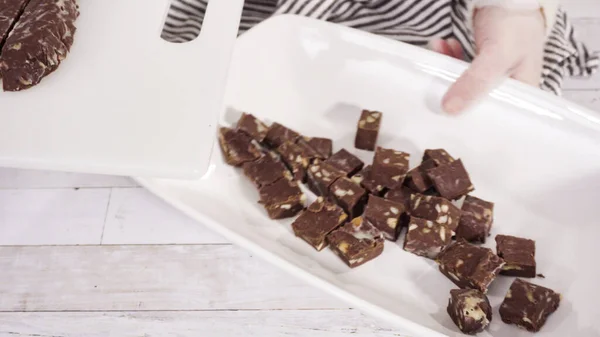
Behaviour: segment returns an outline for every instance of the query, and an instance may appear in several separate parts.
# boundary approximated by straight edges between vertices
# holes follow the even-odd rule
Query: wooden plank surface
[[[186,337],[221,337],[228,336],[251,337],[283,336],[298,337],[340,337],[344,336],[363,337],[375,337],[404,336],[400,331],[393,329],[354,310],[283,310],[275,311],[157,312],[103,312],[23,313],[0,313],[0,336],[21,337],[103,337],[107,336],[130,337],[165,337],[169,336]]]
[[[197,245],[119,246],[48,246],[26,247],[0,247],[0,311],[73,311],[90,310],[94,311],[169,310],[277,309],[348,308],[345,304],[266,263],[237,247],[230,245]]]

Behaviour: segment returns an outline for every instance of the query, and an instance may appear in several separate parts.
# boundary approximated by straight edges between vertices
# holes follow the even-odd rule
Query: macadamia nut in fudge
[[[447,311],[453,321],[464,334],[474,335],[483,331],[489,325],[492,320],[492,309],[489,301],[486,295],[479,291],[474,289],[454,289],[450,291],[450,299],[447,307]]]

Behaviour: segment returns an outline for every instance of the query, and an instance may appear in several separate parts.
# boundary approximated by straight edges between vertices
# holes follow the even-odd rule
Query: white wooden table
[[[0,336],[72,337],[93,336],[219,336],[403,336],[401,332],[359,313],[338,300],[278,270],[175,211],[127,178],[7,169],[0,169]],[[578,35],[588,41],[592,49],[600,50],[600,0],[564,0],[576,24]],[[573,80],[567,82],[565,96],[600,112],[600,75],[589,81]]]

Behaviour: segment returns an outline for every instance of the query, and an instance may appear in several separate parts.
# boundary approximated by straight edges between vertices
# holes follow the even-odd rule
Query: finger
[[[448,45],[452,52],[452,56],[458,59],[463,60],[464,60],[464,51],[462,47],[462,46],[458,40],[454,38],[451,38],[447,40]]]
[[[442,106],[445,111],[452,114],[458,113],[464,110],[475,102],[476,100],[485,95],[495,87],[508,73],[512,62],[506,55],[502,56],[502,53],[496,52],[492,49],[482,50],[482,51],[474,60],[470,66],[449,89],[442,100]]]
[[[511,73],[511,78],[527,84],[531,85],[535,87],[539,87],[540,85],[543,66],[543,50],[535,53],[529,54]]]
[[[434,39],[429,42],[429,49],[436,52],[446,55],[451,56],[452,50],[448,44],[447,41],[440,39]]]

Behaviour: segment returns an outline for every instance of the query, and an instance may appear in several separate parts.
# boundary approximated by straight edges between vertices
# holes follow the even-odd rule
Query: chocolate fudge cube
[[[298,181],[304,182],[306,178],[306,171],[310,163],[310,155],[303,149],[299,146],[294,143],[288,141],[284,141],[277,149],[278,153],[280,154],[283,161],[292,172],[295,179]]]
[[[558,309],[561,299],[561,295],[550,289],[524,281],[520,279],[516,279],[512,284],[506,295],[504,300],[500,307],[499,312],[503,322],[509,324],[514,324],[523,329],[533,332],[538,332],[544,325],[548,317]]]
[[[371,173],[372,169],[371,165],[366,165],[362,170],[351,177],[352,181],[360,185],[369,193],[377,196],[381,196],[385,189],[384,186],[372,178],[372,174]]]
[[[298,140],[297,144],[303,148],[310,149],[313,159],[320,159],[324,160],[328,158],[332,155],[332,149],[333,145],[332,140],[327,138],[313,137],[303,137]]]
[[[384,245],[384,239],[380,232],[372,225],[362,217],[358,217],[342,226],[328,235],[327,239],[330,247],[349,267],[353,268],[361,265],[373,259],[382,253]]]
[[[226,163],[233,166],[240,166],[245,163],[253,161],[262,156],[262,150],[260,145],[249,136],[243,132],[224,127],[219,128],[218,139]]]
[[[532,278],[536,277],[535,245],[535,241],[518,237],[503,235],[497,235],[495,239],[497,249],[497,253],[506,263],[500,272],[502,275]]]
[[[462,213],[459,224],[456,230],[456,237],[464,239],[467,241],[475,243],[485,243],[486,239],[489,235],[493,221],[493,212],[494,204],[472,196],[467,195],[462,206]]]
[[[428,149],[424,151],[424,155],[422,161],[425,162],[425,161],[432,160],[436,165],[436,166],[448,164],[456,160],[450,155],[449,155],[447,151],[443,149]]]
[[[316,201],[311,204],[291,225],[296,236],[301,238],[319,251],[323,249],[326,245],[326,236],[346,221],[347,216],[340,207],[332,203],[328,202],[322,197],[318,197]]]
[[[432,221],[411,216],[408,223],[408,229],[404,243],[404,250],[417,255],[427,257],[431,259],[435,259],[443,249],[447,247],[451,242],[451,233],[446,225],[437,224]]]
[[[486,294],[489,286],[496,277],[504,265],[504,261],[488,248],[478,247],[470,244],[464,240],[460,240],[450,245],[438,255],[437,259],[440,271],[459,287],[477,289]]]
[[[411,197],[414,192],[406,187],[403,186],[395,189],[392,189],[386,192],[384,197],[389,200],[401,203],[405,206],[405,209],[410,210],[410,203]]]
[[[263,186],[271,184],[282,178],[292,180],[293,178],[291,174],[283,163],[277,158],[267,154],[252,162],[243,163],[243,171],[245,176],[249,178],[256,187],[260,189]]]
[[[449,315],[453,321],[463,333],[473,335],[481,332],[489,325],[492,320],[492,309],[489,301],[486,295],[475,289],[454,289],[450,291],[450,297],[447,309]]]
[[[409,160],[409,154],[404,152],[387,149],[381,147],[377,147],[373,161],[372,174],[373,179],[380,182],[385,187],[389,189],[393,189],[401,186],[408,171]]]
[[[425,161],[419,166],[409,171],[406,176],[404,183],[404,185],[416,192],[423,193],[431,189],[433,185],[431,181],[426,172],[428,170],[437,166],[433,160]]]
[[[305,208],[306,200],[306,196],[301,190],[296,182],[285,179],[279,179],[274,183],[264,186],[259,190],[260,196],[260,203],[263,205],[271,219],[280,219],[292,217],[296,215]]]
[[[355,147],[358,149],[373,151],[376,145],[383,113],[376,111],[363,110],[359,119],[358,124],[357,131],[355,139]]]
[[[237,129],[247,134],[251,137],[258,142],[263,142],[268,131],[268,127],[261,121],[251,114],[243,113],[239,120],[237,124]]]
[[[346,150],[342,149],[331,156],[325,162],[345,173],[345,175],[349,177],[360,171],[363,168],[364,164],[360,159]]]
[[[310,190],[317,195],[327,197],[329,188],[338,178],[345,176],[345,173],[337,169],[329,164],[324,162],[317,161],[308,168],[307,174],[307,183]]]
[[[376,196],[370,196],[363,217],[371,224],[381,231],[383,235],[386,239],[394,241],[397,240],[401,227],[402,227],[405,214],[405,209],[403,204],[384,199]]]
[[[329,194],[336,203],[343,208],[346,213],[348,213],[351,219],[362,214],[367,198],[367,192],[362,188],[347,177],[341,177],[334,182],[330,187]]]
[[[461,160],[459,159],[450,163],[438,166],[438,167],[428,170],[427,173],[435,188],[440,194],[442,197],[453,200],[458,199],[474,190],[473,184],[472,184],[468,174]]]
[[[275,122],[271,126],[267,132],[265,138],[265,142],[273,148],[277,148],[286,141],[294,143],[300,138],[300,134],[295,131],[280,124]]]
[[[412,194],[411,197],[409,213],[413,216],[433,221],[438,224],[442,225],[446,225],[451,232],[450,236],[452,236],[458,226],[461,215],[461,211],[448,200],[440,197],[428,196],[417,194]]]

